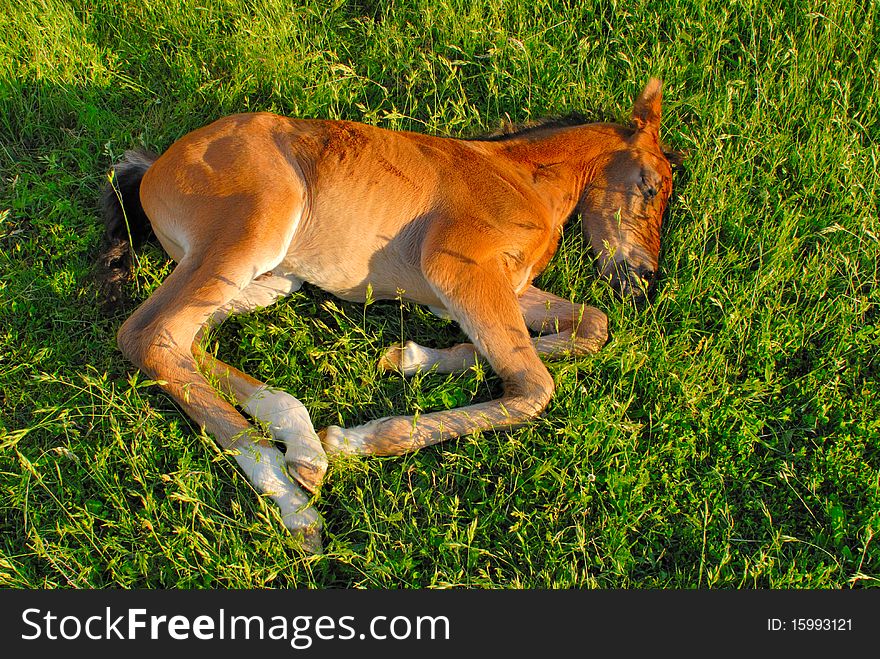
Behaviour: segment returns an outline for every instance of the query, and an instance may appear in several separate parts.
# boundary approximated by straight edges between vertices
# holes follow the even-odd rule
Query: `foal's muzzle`
[[[606,269],[605,275],[608,279],[615,293],[622,298],[630,297],[638,304],[646,302],[653,294],[656,287],[657,273],[649,267],[642,265],[632,268],[627,261],[620,262],[612,261]]]

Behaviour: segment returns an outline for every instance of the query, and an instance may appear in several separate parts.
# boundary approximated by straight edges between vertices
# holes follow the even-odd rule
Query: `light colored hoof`
[[[388,349],[379,361],[379,368],[385,371],[391,371],[408,376],[413,375],[423,368],[428,368],[433,365],[436,358],[435,351],[424,347],[412,341],[408,341],[402,346],[394,346]]]
[[[303,550],[311,554],[316,555],[322,554],[323,550],[321,534],[319,530],[313,530],[308,530],[302,532],[302,546]]]
[[[289,474],[308,491],[313,493],[320,487],[327,469],[327,458],[320,440],[316,434],[307,409],[300,401],[283,391],[267,387],[261,389],[245,402],[244,408],[250,414],[266,423],[273,438],[284,443],[286,448],[285,459]]]
[[[284,456],[280,451],[272,446],[244,440],[238,443],[235,458],[243,472],[258,491],[271,497],[279,509],[284,526],[296,537],[301,538],[304,549],[315,552],[320,550],[320,531],[324,525],[321,516],[311,503],[310,499],[294,481],[289,474]]]
[[[290,513],[282,515],[285,527],[289,530],[294,537],[300,539],[304,551],[313,554],[319,554],[323,552],[321,534],[323,523],[321,518],[313,508],[308,508],[295,513]]]
[[[342,428],[338,426],[329,426],[318,433],[328,455],[399,455],[409,449],[402,447],[411,446],[412,417],[382,417],[361,425],[349,428]]]
[[[284,458],[290,475],[303,487],[311,493],[315,493],[320,487],[324,479],[328,466],[327,456],[316,434],[317,447],[307,444],[289,445]]]
[[[289,530],[294,537],[301,540],[303,550],[312,554],[318,554],[322,552],[321,532],[323,528],[323,519],[315,507],[308,502],[297,505],[296,501],[303,501],[303,497],[289,496],[294,493],[292,491],[280,501],[282,513],[281,517],[285,527]]]
[[[378,364],[379,370],[387,371],[400,372],[400,367],[401,359],[404,347],[400,346],[393,346],[388,349],[380,359]]]
[[[607,315],[595,308],[588,308],[585,312],[577,331],[578,343],[582,345],[585,350],[592,353],[597,353],[604,347],[608,340],[609,336]]]

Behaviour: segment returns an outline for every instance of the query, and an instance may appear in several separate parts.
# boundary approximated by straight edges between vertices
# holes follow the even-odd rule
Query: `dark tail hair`
[[[112,166],[102,197],[102,203],[105,225],[105,244],[100,256],[100,281],[105,307],[113,308],[123,300],[123,285],[133,274],[133,251],[152,235],[152,229],[141,205],[139,193],[143,176],[158,156],[145,151],[126,151],[122,161]]]

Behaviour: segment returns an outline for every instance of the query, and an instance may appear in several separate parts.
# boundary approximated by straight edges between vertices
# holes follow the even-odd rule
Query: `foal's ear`
[[[632,114],[632,120],[639,131],[646,131],[655,137],[659,137],[662,95],[662,81],[657,78],[651,78],[635,102]]]

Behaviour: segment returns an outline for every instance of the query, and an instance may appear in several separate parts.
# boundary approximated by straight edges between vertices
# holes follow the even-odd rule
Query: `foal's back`
[[[467,242],[483,233],[494,253],[522,252],[522,244],[543,244],[551,227],[538,219],[542,210],[527,174],[494,143],[451,139],[386,129],[346,121],[290,119],[267,113],[231,115],[184,136],[164,153],[144,176],[140,196],[156,233],[168,253],[178,262],[193,249],[220,249],[243,240],[259,241],[264,248],[266,270],[279,269],[347,300],[364,301],[368,288],[375,299],[396,297],[402,289],[406,297],[422,304],[442,304],[423,277],[421,260],[425,241],[433,226],[445,222]]]

